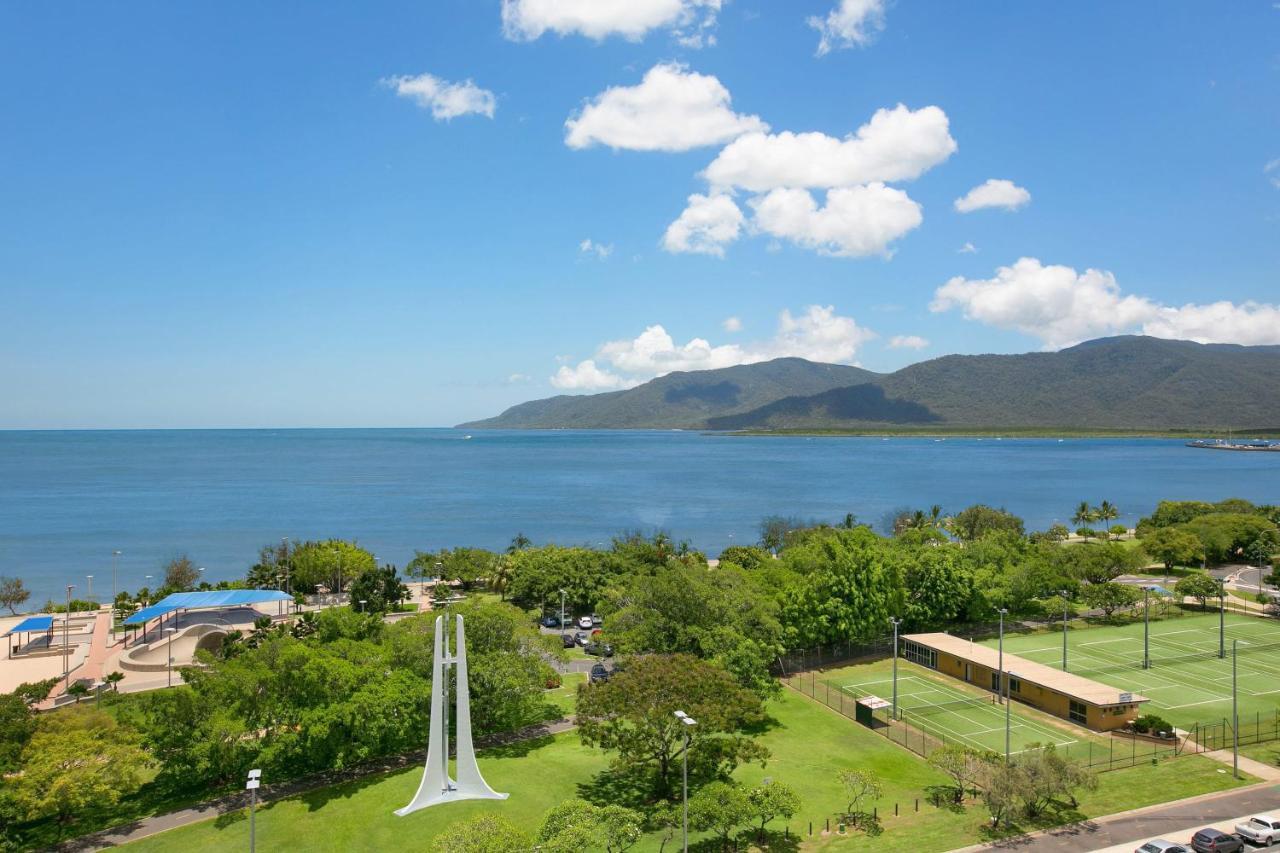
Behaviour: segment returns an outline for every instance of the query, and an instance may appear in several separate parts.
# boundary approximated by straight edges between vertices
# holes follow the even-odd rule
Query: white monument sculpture
[[[467,663],[463,617],[456,614],[456,643],[453,657],[448,654],[447,616],[441,615],[436,617],[428,752],[422,781],[412,803],[394,812],[398,817],[438,804],[471,799],[505,799],[510,795],[493,791],[483,778],[479,770],[472,741]],[[456,668],[456,780],[449,777],[449,710],[447,669],[450,665]]]

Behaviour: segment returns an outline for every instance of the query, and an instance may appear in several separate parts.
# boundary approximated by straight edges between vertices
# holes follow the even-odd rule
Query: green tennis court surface
[[[1143,669],[1143,623],[1093,628],[1074,623],[1068,632],[1068,671],[1151,698],[1143,710],[1156,713],[1178,726],[1189,730],[1194,724],[1218,721],[1231,715],[1231,640],[1238,640],[1238,698],[1242,725],[1255,719],[1272,720],[1280,703],[1280,621],[1230,614],[1225,619],[1227,659],[1218,659],[1219,637],[1218,614],[1210,612],[1167,619],[1150,624],[1151,669]],[[1005,636],[1005,650],[1041,664],[1062,668],[1061,632]],[[983,640],[983,644],[995,648],[997,640]]]

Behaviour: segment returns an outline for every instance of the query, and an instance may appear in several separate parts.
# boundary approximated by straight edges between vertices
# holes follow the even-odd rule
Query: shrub
[[[1173,732],[1173,727],[1163,718],[1154,714],[1145,714],[1133,720],[1132,727],[1136,732],[1146,734],[1146,733]]]

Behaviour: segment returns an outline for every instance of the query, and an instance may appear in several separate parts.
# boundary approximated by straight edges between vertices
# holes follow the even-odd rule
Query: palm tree
[[[86,696],[90,693],[89,689],[84,683],[77,681],[69,686],[65,692],[69,695],[74,696],[77,704]]]
[[[532,541],[521,532],[518,532],[509,545],[507,549],[507,553],[514,553],[529,547],[532,545]]]
[[[118,692],[118,685],[125,677],[124,673],[119,671],[113,671],[104,677],[104,681],[112,686],[113,692]]]
[[[1108,540],[1110,540],[1109,522],[1118,519],[1119,515],[1119,511],[1117,507],[1108,500],[1103,500],[1095,511],[1096,517],[1103,522],[1104,531]]]
[[[505,601],[505,594],[510,585],[512,578],[512,569],[510,563],[507,559],[500,557],[497,561],[491,573],[490,584],[491,589],[499,592],[501,600]]]
[[[1085,527],[1090,523],[1094,521],[1096,517],[1096,510],[1086,501],[1081,501],[1076,509],[1072,519],[1075,524],[1079,527]]]

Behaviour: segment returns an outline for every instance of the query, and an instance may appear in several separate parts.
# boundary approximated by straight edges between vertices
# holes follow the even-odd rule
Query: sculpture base
[[[499,793],[491,790],[475,791],[465,791],[454,788],[448,791],[443,791],[420,802],[416,799],[411,804],[395,811],[396,816],[405,816],[419,810],[439,805],[467,800],[487,799],[492,800],[504,800],[509,797],[509,793]]]

